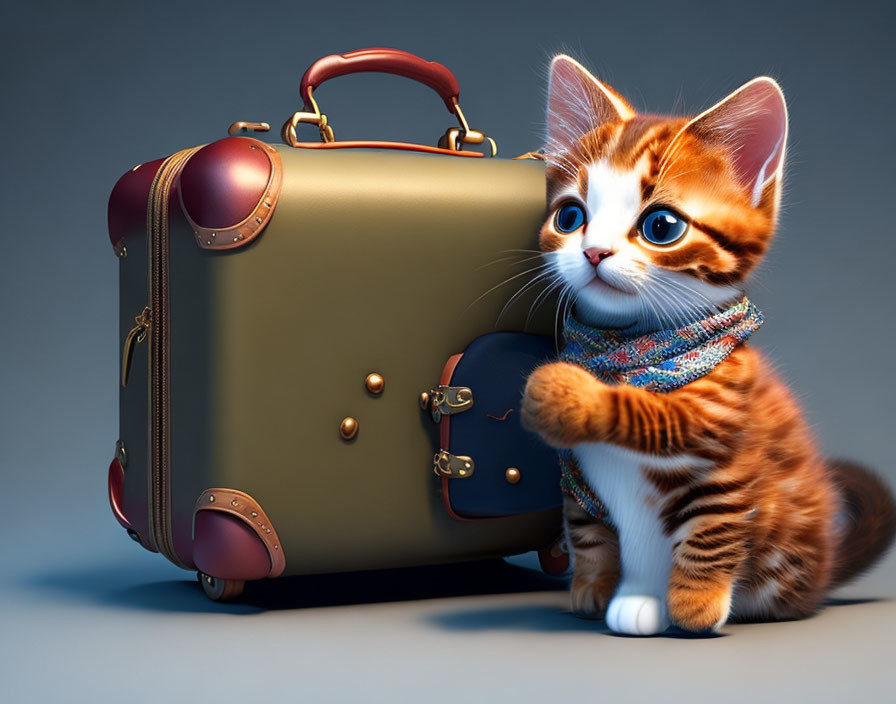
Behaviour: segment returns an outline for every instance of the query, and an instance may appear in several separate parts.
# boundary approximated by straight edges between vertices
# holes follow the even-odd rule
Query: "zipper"
[[[169,299],[170,233],[168,212],[172,187],[184,164],[201,146],[175,153],[164,161],[155,176],[150,189],[147,207],[147,238],[149,269],[148,280],[151,322],[143,331],[142,336],[150,335],[150,407],[148,492],[149,502],[149,534],[156,550],[180,567],[189,568],[178,556],[174,549],[171,515],[170,388],[170,359],[169,328],[170,306]],[[141,333],[132,331],[139,342]]]
[[[139,315],[135,317],[135,327],[130,330],[125,340],[122,356],[121,383],[122,387],[126,387],[131,367],[133,352],[136,345],[144,341],[149,331],[151,324],[151,310],[147,305]]]

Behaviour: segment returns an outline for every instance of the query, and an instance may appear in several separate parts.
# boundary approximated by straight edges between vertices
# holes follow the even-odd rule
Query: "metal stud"
[[[233,499],[231,503],[233,506],[237,506],[238,504],[238,503],[237,499]]]
[[[512,467],[506,468],[505,475],[506,481],[511,484],[515,484],[519,482],[521,478],[521,474],[518,468]]]
[[[127,453],[123,441],[117,440],[115,447],[115,457],[117,458],[123,469],[127,467]]]
[[[422,410],[428,410],[430,399],[430,394],[427,392],[422,392],[419,396],[419,404]]]
[[[379,373],[370,373],[365,380],[365,386],[368,392],[377,395],[382,394],[384,387],[384,379]]]
[[[258,513],[254,511],[252,513],[251,511],[251,516],[254,518],[258,516]]]
[[[215,501],[215,496],[213,495],[209,495],[208,499],[210,503],[214,503]]]
[[[346,441],[354,438],[358,431],[358,423],[356,419],[352,417],[345,417],[340,424],[339,429],[341,435]]]

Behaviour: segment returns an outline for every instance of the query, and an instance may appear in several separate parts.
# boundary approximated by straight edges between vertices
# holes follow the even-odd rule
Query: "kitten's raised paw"
[[[569,448],[588,440],[597,441],[601,438],[594,435],[597,429],[604,427],[604,422],[594,422],[592,416],[599,411],[601,394],[608,388],[579,366],[564,362],[553,362],[537,368],[528,378],[521,405],[520,420],[524,428],[538,433],[547,444],[557,448]]]
[[[660,599],[652,596],[638,595],[620,595],[612,599],[607,610],[606,619],[607,625],[612,631],[623,634],[644,636],[657,634],[666,630],[670,626],[665,605]]]

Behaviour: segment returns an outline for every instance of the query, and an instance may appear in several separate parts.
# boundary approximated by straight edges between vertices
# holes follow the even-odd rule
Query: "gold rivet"
[[[373,394],[381,394],[384,388],[384,379],[379,373],[370,373],[366,378],[365,383],[366,389]]]
[[[210,495],[208,500],[212,503],[215,501],[215,497],[214,495]]]
[[[521,473],[517,468],[513,467],[506,468],[505,477],[508,483],[515,484],[519,482],[521,478]]]
[[[346,417],[341,421],[339,428],[341,436],[345,439],[348,440],[352,439],[357,434],[358,428],[358,423],[356,419],[352,417]]]
[[[232,503],[233,506],[237,506],[238,504],[238,503],[237,499],[233,499],[231,503]]]
[[[251,514],[251,516],[254,518],[258,516],[257,512],[253,511]]]
[[[121,440],[116,442],[115,455],[121,465],[123,469],[126,468],[127,462],[127,455],[124,444]]]
[[[430,398],[430,394],[427,392],[422,392],[419,397],[419,402],[420,406],[423,410],[427,410],[429,404]]]

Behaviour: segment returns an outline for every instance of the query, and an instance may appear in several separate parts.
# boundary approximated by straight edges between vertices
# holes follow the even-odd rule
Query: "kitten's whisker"
[[[556,276],[555,272],[551,271],[547,271],[539,274],[529,281],[524,284],[517,292],[512,295],[504,305],[496,318],[495,325],[499,323],[501,319],[515,301],[528,290],[539,282],[543,282],[545,278],[549,277]]]
[[[654,276],[654,280],[660,282],[661,285],[668,287],[676,288],[681,291],[684,291],[705,301],[704,310],[717,311],[720,309],[718,305],[701,292],[675,279],[658,276]]]
[[[501,249],[500,254],[519,253],[534,254],[542,256],[552,253],[544,252],[540,251],[542,250],[531,249],[515,248],[510,249],[502,250]]]
[[[516,255],[503,257],[481,265],[474,270],[478,271],[494,265],[516,259],[513,265],[517,265],[540,258],[541,254],[520,258],[522,255]]]
[[[648,294],[656,300],[657,305],[664,315],[670,317],[672,323],[676,323],[679,321],[675,315],[678,305],[674,298],[671,297],[662,286],[654,285],[648,289]],[[664,302],[669,304],[669,306],[664,305]],[[663,324],[659,327],[665,327]]]
[[[562,285],[562,280],[559,276],[541,291],[530,306],[524,325],[524,331],[528,328],[530,321],[540,305],[546,301],[552,291]]]
[[[531,273],[552,265],[552,263],[548,262],[511,276],[487,290],[470,303],[464,311],[467,311],[486,296],[502,286],[520,277]]]

